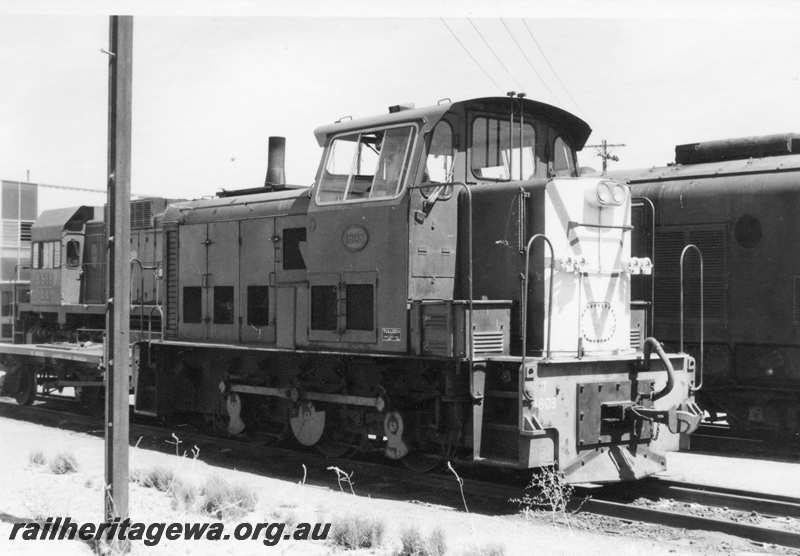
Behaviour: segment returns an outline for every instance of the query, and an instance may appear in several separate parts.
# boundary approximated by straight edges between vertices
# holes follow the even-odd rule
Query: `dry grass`
[[[505,556],[506,552],[504,546],[499,544],[486,544],[488,545],[471,547],[462,552],[461,551],[461,556]]]
[[[52,459],[49,466],[51,472],[55,474],[63,474],[76,472],[78,468],[77,460],[73,454],[66,452],[61,452]]]
[[[357,516],[348,516],[333,525],[333,533],[332,538],[334,543],[346,549],[353,550],[363,548],[378,548],[383,542],[385,528],[384,523],[374,518],[368,518]]]
[[[162,492],[166,492],[170,490],[176,479],[174,472],[166,467],[156,466],[146,470],[134,470],[131,475],[131,480],[136,483],[146,488],[154,488]]]
[[[239,484],[233,484],[218,476],[212,476],[205,482],[200,491],[201,500],[200,505],[202,511],[207,514],[215,516],[219,519],[225,520],[239,518],[255,510],[257,499],[256,493],[250,488]]]
[[[196,506],[199,496],[198,488],[195,484],[176,477],[172,482],[168,492],[172,500],[171,506],[175,510],[191,510]]]
[[[442,530],[438,528],[434,529],[428,537],[424,537],[418,528],[408,528],[401,532],[400,538],[402,546],[400,550],[396,552],[396,556],[443,556],[446,552],[446,544],[444,534]]]
[[[30,464],[39,466],[43,466],[47,464],[47,460],[45,455],[41,450],[37,450],[31,452],[28,459]]]

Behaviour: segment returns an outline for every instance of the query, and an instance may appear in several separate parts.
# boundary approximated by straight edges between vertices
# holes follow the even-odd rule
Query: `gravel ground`
[[[384,541],[377,548],[346,552],[352,554],[395,554],[400,549],[400,532],[411,527],[426,536],[438,528],[442,532],[448,555],[489,554],[488,547],[501,547],[504,554],[613,554],[618,555],[751,552],[755,553],[773,550],[726,536],[653,527],[593,516],[565,516],[539,512],[528,515],[493,516],[462,512],[453,507],[358,496],[358,477],[354,477],[356,495],[339,491],[332,473],[327,487],[300,485],[300,472],[296,482],[210,466],[202,461],[202,453],[197,460],[141,449],[131,449],[131,470],[148,470],[161,465],[187,484],[202,485],[210,476],[224,476],[230,483],[243,485],[258,498],[253,507],[244,517],[230,521],[332,522],[334,531],[352,516],[372,517],[385,527]],[[69,515],[76,521],[100,521],[102,513],[103,441],[92,436],[0,417],[0,436],[6,449],[0,451],[0,554],[92,554],[90,546],[76,541],[10,541],[8,537],[15,519],[29,520],[45,516]],[[265,547],[260,541],[165,541],[151,548],[135,542],[132,554],[265,554],[342,554],[343,549],[330,541],[283,541],[272,547]],[[130,494],[131,517],[145,522],[166,521],[211,521],[215,518],[199,513],[197,507],[175,506],[170,494],[132,483]],[[50,462],[60,451],[72,454],[78,462],[78,472],[56,475],[46,466],[31,463],[30,455],[39,450]]]

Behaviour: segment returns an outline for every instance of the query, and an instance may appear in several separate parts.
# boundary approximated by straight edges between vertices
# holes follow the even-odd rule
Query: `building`
[[[5,180],[0,181],[0,342],[11,342],[14,337],[14,316],[16,304],[28,300],[29,291],[31,246],[31,227],[38,214],[38,185],[33,183]]]

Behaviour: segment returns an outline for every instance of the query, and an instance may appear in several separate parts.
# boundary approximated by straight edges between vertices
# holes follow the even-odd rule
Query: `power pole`
[[[108,214],[106,229],[108,240],[107,256],[108,266],[106,322],[106,337],[104,355],[106,386],[105,456],[105,517],[109,522],[118,516],[123,521],[128,515],[129,439],[129,392],[130,260],[130,206],[132,87],[132,48],[133,16],[110,16],[109,43],[108,158],[107,194]]]
[[[603,139],[600,144],[586,145],[586,147],[594,148],[598,148],[597,156],[601,157],[602,161],[602,173],[606,175],[608,159],[615,162],[619,161],[619,157],[613,154],[608,151],[609,147],[625,147],[625,144],[611,144],[607,143],[607,140]]]

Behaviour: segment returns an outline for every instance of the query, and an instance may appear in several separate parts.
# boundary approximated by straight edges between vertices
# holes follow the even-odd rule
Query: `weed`
[[[532,476],[531,481],[525,489],[523,498],[510,500],[522,506],[524,513],[539,510],[550,510],[554,521],[557,515],[565,516],[568,506],[572,499],[573,487],[567,482],[564,474],[552,468],[542,468]]]
[[[337,477],[337,482],[339,487],[342,492],[344,492],[342,485],[345,484],[348,486],[352,494],[354,495],[354,490],[352,481],[352,477],[354,472],[348,473],[336,466],[330,466],[326,469],[336,473]]]
[[[461,478],[453,467],[449,460],[447,463],[448,470],[449,469],[455,477],[459,488],[462,500],[465,510],[468,514],[469,512],[467,505],[463,488],[464,483],[462,478]]]
[[[61,452],[52,459],[49,466],[52,473],[57,474],[63,474],[76,472],[78,468],[77,460],[73,454],[66,452]]]
[[[357,516],[350,516],[344,518],[341,522],[335,523],[332,536],[334,543],[346,549],[354,550],[361,548],[377,548],[382,544],[385,530],[384,523],[374,518],[368,518]]]
[[[154,488],[159,491],[164,492],[168,491],[171,487],[176,478],[173,471],[167,468],[156,466],[146,470],[135,470],[131,475],[131,479],[136,483],[146,488]]]
[[[446,545],[443,531],[437,527],[426,539],[422,534],[418,528],[409,528],[402,531],[400,538],[402,546],[395,556],[443,556],[446,551]]]
[[[196,505],[198,497],[198,488],[193,484],[176,477],[170,485],[169,494],[172,499],[172,508],[176,510],[181,509],[188,510]]]
[[[47,464],[47,460],[44,454],[41,450],[37,450],[29,453],[29,463],[39,466],[43,466]]]
[[[243,485],[232,484],[216,475],[207,480],[201,489],[200,495],[202,496],[201,507],[202,511],[219,519],[234,519],[245,515],[255,509],[257,497],[253,490]]]

